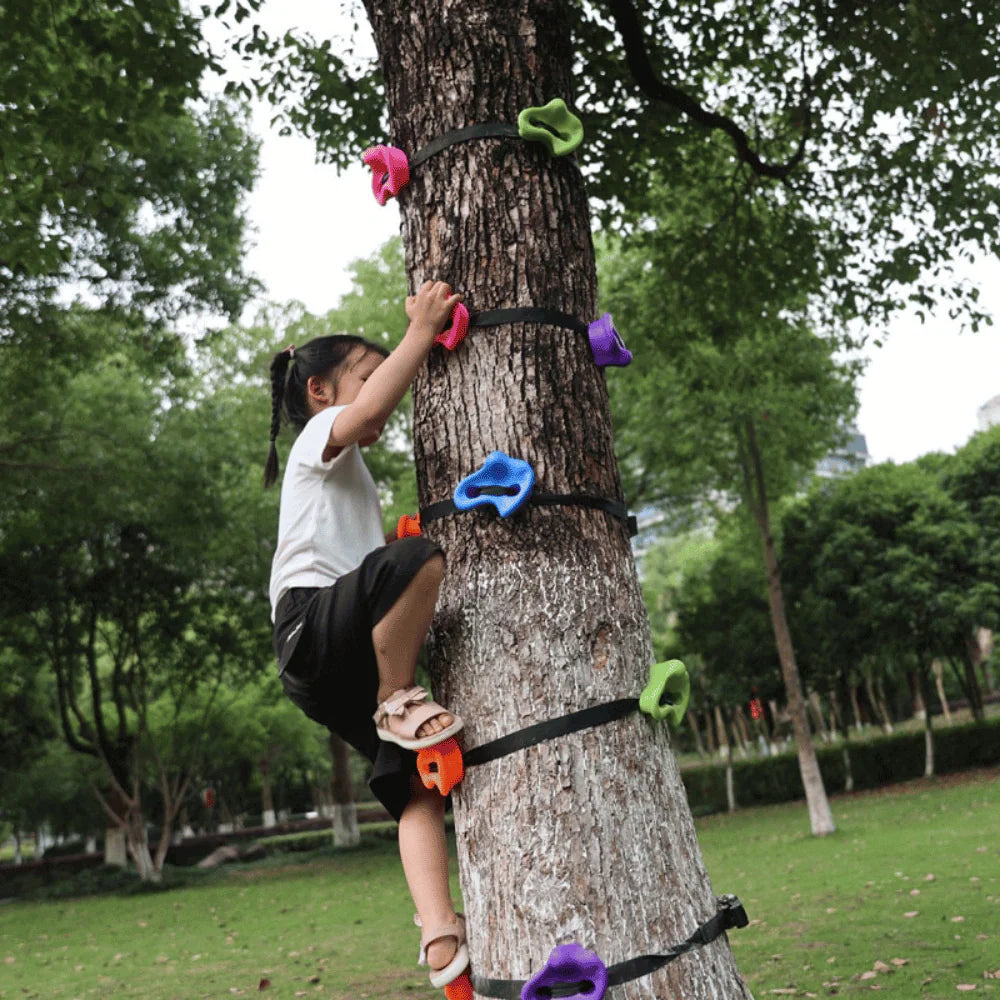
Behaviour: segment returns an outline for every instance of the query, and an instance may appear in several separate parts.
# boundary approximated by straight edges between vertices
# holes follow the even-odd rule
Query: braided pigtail
[[[276,442],[280,429],[283,398],[288,367],[294,355],[294,345],[275,354],[271,362],[270,370],[272,410],[270,429],[270,442],[264,470],[264,487],[270,487],[278,479],[279,463],[276,446]]]

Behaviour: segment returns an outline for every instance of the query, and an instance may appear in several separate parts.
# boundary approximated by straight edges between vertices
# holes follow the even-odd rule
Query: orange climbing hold
[[[473,1000],[474,995],[470,979],[467,974],[463,974],[444,987],[444,990],[447,1000]]]
[[[461,751],[457,742],[452,736],[439,743],[421,750],[417,753],[417,769],[424,786],[429,789],[436,787],[442,795],[446,796],[464,778],[464,765]]]
[[[418,513],[414,515],[404,514],[398,519],[396,533],[397,539],[402,539],[406,537],[421,536],[420,515]]]

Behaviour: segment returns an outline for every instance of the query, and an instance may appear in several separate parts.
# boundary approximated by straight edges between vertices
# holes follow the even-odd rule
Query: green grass
[[[698,821],[699,837],[716,891],[740,894],[753,924],[730,934],[737,960],[755,995],[858,996],[877,991],[898,999],[955,997],[961,984],[975,984],[975,995],[1000,996],[1000,980],[983,978],[1000,966],[1000,770],[834,799],[838,833],[821,841],[810,837],[803,804],[754,809]],[[236,866],[209,873],[183,873],[191,884],[170,890],[40,902],[16,902],[0,907],[0,998],[143,998],[147,1000],[188,1000],[257,994],[262,980],[269,980],[264,997],[375,1000],[441,997],[415,964],[418,936],[394,844],[368,839],[359,849],[271,858],[254,866]],[[892,970],[861,980],[879,961]]]

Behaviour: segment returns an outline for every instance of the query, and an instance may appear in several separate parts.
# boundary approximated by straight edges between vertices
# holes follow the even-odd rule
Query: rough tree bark
[[[550,741],[468,771],[454,798],[459,864],[474,972],[494,978],[524,979],[542,967],[554,945],[574,940],[597,951],[608,964],[667,947],[684,939],[716,909],[666,728],[635,714],[619,721]],[[652,660],[651,638],[626,531],[605,513],[570,507],[530,508],[505,521],[478,511],[429,523],[425,532],[447,550],[448,568],[432,633],[431,670],[436,694],[466,718],[466,748],[585,706],[639,693]],[[421,505],[451,496],[458,481],[497,448],[533,464],[539,490],[621,498],[604,375],[594,366],[585,336],[560,328],[524,324],[474,331],[453,355],[435,351],[414,388],[414,437]],[[465,293],[470,310],[538,305],[594,319],[596,280],[584,180],[573,159],[552,159],[540,146],[491,138],[452,146],[417,168],[399,201],[410,288],[430,277],[444,278]],[[513,122],[521,108],[560,96],[573,104],[572,61],[564,0],[449,0],[366,0],[386,85],[391,141],[411,153],[448,130],[485,121]],[[619,997],[748,998],[724,937],[612,992]]]

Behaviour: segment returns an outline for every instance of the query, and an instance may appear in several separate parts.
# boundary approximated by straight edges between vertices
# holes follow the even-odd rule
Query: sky
[[[256,241],[247,263],[264,283],[269,301],[297,300],[318,315],[335,306],[350,286],[349,261],[368,255],[400,229],[398,211],[392,200],[381,208],[370,193],[370,172],[360,164],[339,175],[331,166],[316,163],[313,142],[298,136],[281,137],[269,124],[270,111],[262,107],[254,111],[253,126],[262,139],[261,176],[247,206]],[[931,451],[955,451],[977,428],[977,408],[1000,392],[1000,260],[980,258],[976,265],[961,272],[981,287],[981,301],[998,323],[977,333],[963,332],[960,321],[948,319],[945,309],[922,324],[913,314],[900,314],[884,333],[882,348],[867,348],[868,366],[859,383],[858,429],[865,435],[872,460],[904,462]],[[310,29],[321,37],[336,33],[336,17],[313,0],[286,0],[270,9],[281,11],[274,28],[296,24]]]

